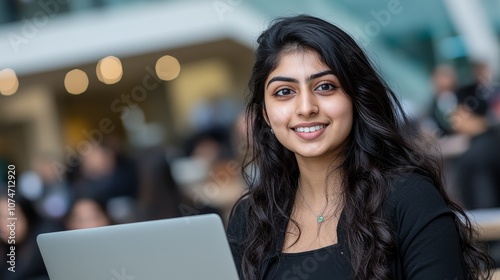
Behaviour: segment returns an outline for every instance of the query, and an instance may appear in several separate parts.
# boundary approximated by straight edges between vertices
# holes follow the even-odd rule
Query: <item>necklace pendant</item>
[[[317,221],[318,223],[322,223],[324,221],[324,217],[322,215],[317,217]]]

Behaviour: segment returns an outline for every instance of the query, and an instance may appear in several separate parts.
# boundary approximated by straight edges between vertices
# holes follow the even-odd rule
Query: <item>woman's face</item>
[[[267,120],[279,142],[294,153],[299,158],[331,157],[336,155],[342,145],[346,140],[351,130],[353,121],[353,112],[352,103],[342,88],[338,79],[333,73],[330,68],[323,63],[317,53],[310,50],[304,51],[295,51],[282,54],[278,65],[269,75],[265,84],[265,117],[267,111]]]

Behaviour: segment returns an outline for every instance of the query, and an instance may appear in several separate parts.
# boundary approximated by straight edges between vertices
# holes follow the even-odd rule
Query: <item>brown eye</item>
[[[275,94],[277,96],[286,96],[292,94],[292,91],[290,89],[286,88],[278,90]]]
[[[337,87],[334,85],[329,83],[325,83],[320,85],[316,88],[316,90],[323,91],[328,91],[333,90]]]

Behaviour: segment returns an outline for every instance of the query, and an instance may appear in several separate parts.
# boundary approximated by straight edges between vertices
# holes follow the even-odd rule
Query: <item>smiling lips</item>
[[[315,125],[305,126],[306,125],[301,126],[297,126],[293,128],[293,129],[298,136],[303,139],[308,141],[313,140],[317,138],[324,132],[327,125],[323,124],[317,124],[319,125]]]
[[[298,132],[302,132],[309,133],[317,131],[327,126],[325,125],[315,125],[317,126],[305,127],[297,127],[293,129]]]

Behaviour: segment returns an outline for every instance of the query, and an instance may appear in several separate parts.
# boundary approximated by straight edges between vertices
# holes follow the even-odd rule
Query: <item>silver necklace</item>
[[[311,212],[316,218],[318,223],[322,223],[325,220],[324,215],[325,210],[326,212],[327,204],[325,204],[325,206],[323,210],[320,214],[321,215],[316,215],[313,209],[305,197],[301,189],[300,185],[299,183],[298,189],[307,205]]]

